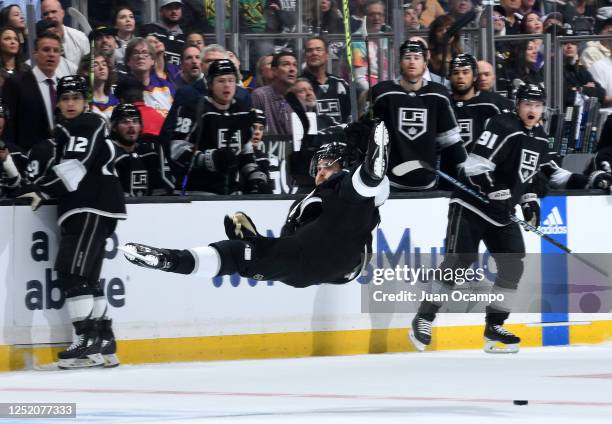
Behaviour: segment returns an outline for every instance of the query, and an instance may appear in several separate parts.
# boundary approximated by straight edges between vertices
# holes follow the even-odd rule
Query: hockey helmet
[[[537,101],[546,102],[546,93],[543,84],[526,83],[522,83],[518,88],[516,94],[516,99],[517,103],[523,100],[533,100]]]
[[[88,85],[86,80],[84,77],[77,75],[70,75],[61,78],[58,83],[57,88],[57,94],[58,100],[63,94],[71,92],[81,93],[85,99],[87,98],[88,92]]]
[[[310,162],[309,173],[311,177],[316,177],[319,165],[321,161],[325,161],[324,167],[329,167],[337,163],[339,164],[341,168],[345,168],[348,164],[348,153],[347,144],[340,142],[332,142],[323,145],[316,151]]]
[[[452,76],[453,71],[458,68],[469,67],[472,69],[473,75],[476,79],[478,75],[478,69],[477,62],[474,56],[468,54],[462,53],[453,57],[449,65],[449,78],[451,74]]]
[[[400,47],[400,61],[404,56],[405,54],[410,53],[414,53],[421,54],[426,59],[427,53],[427,47],[422,41],[418,40],[406,40]]]
[[[266,117],[263,111],[259,109],[254,108],[253,111],[255,116],[254,119],[253,123],[257,123],[261,124],[265,126],[266,124]]]
[[[131,118],[137,118],[142,124],[142,117],[140,112],[138,108],[132,104],[128,103],[118,105],[113,109],[110,120],[111,124],[113,127],[119,123],[122,119]]]
[[[234,64],[231,60],[227,59],[220,59],[212,62],[208,68],[207,79],[207,84],[211,85],[215,77],[225,75],[235,75],[238,79],[238,72]]]

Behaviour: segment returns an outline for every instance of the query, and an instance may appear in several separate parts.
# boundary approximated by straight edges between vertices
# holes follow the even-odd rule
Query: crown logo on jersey
[[[536,152],[526,149],[522,149],[521,154],[521,164],[518,171],[521,182],[524,183],[528,181],[537,172],[538,162],[540,154]]]
[[[398,121],[399,127],[399,132],[403,134],[407,138],[412,141],[416,139],[427,131],[427,109],[413,108],[399,108],[399,117]]]

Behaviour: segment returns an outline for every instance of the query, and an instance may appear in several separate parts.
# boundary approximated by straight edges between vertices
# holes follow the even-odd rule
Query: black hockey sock
[[[375,178],[375,177],[369,174],[366,170],[364,166],[359,167],[359,176],[362,183],[369,187],[376,187],[381,184],[382,179]]]
[[[421,302],[419,307],[418,314],[421,317],[429,321],[434,321],[436,314],[441,306],[432,303],[425,300]]]
[[[190,274],[194,271],[195,267],[195,260],[193,256],[189,250],[182,250],[168,249],[172,257],[171,260],[174,264],[168,271],[176,273],[186,274]]]
[[[486,316],[485,320],[487,325],[503,325],[505,321],[509,316],[509,312],[503,311],[487,305],[486,310]]]

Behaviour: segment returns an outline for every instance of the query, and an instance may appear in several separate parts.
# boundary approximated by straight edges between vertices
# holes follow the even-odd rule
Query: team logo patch
[[[322,99],[317,101],[317,114],[329,116],[341,120],[341,110],[340,103],[338,99]]]
[[[241,153],[241,131],[231,131],[227,129],[219,129],[217,138],[218,142],[218,148],[229,148],[235,153]],[[228,134],[232,134],[230,138],[228,140]]]
[[[427,131],[427,109],[413,108],[399,108],[399,131],[407,138],[412,141],[416,139]]]
[[[473,123],[472,119],[457,119],[458,124],[460,129],[460,135],[463,141],[464,146],[472,142],[473,140],[473,133],[472,129],[473,127]]]
[[[527,181],[536,173],[537,169],[538,162],[540,154],[536,152],[526,149],[522,149],[521,154],[521,163],[519,169],[519,175],[521,182],[525,183]]]

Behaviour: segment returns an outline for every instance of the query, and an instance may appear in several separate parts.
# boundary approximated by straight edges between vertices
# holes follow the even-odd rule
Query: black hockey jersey
[[[133,152],[129,152],[120,144],[115,142],[117,153],[114,163],[115,168],[122,186],[124,194],[129,197],[136,197],[152,195],[165,195],[172,194],[175,185],[174,178],[171,174],[161,146],[156,143],[146,141],[142,141],[137,143]]]
[[[185,191],[200,191],[221,194],[227,194],[235,192],[240,189],[238,173],[246,174],[258,169],[250,140],[251,134],[251,127],[255,117],[254,113],[243,103],[234,99],[232,104],[228,110],[220,110],[212,102],[206,95],[200,102],[196,108],[199,118],[185,140],[180,132],[170,143],[171,159],[182,171],[177,181],[178,186],[183,186],[187,172]],[[236,165],[231,165],[229,170],[220,169],[216,161],[223,153],[228,157],[223,160],[228,162],[235,161]],[[195,152],[196,160],[192,160]]]
[[[73,119],[63,120],[56,125],[54,132],[55,143],[54,154],[51,160],[52,166],[48,168],[46,174],[37,180],[36,184],[45,196],[58,198],[58,223],[60,224],[68,217],[74,214],[86,212],[119,219],[127,218],[123,191],[114,169],[115,148],[112,142],[106,138],[107,128],[103,118],[93,113],[84,113]]]
[[[348,83],[342,79],[331,74],[327,74],[327,84],[320,84],[315,76],[307,70],[301,75],[310,81],[317,99],[317,115],[324,115],[329,117],[338,123],[347,123],[351,121],[351,109],[349,89]]]
[[[14,197],[14,190],[21,184],[26,172],[27,162],[27,156],[20,147],[10,142],[5,142],[0,140],[0,148],[4,148],[8,149],[10,159],[7,157],[5,161],[0,164],[0,198],[5,197]]]
[[[403,189],[422,190],[433,188],[436,184],[435,174],[422,168],[414,170],[400,177],[393,173],[393,168],[402,163],[424,161],[432,168],[436,168],[438,151],[442,149],[452,148],[456,150],[454,160],[456,164],[464,162],[466,154],[462,146],[459,129],[447,95],[447,90],[440,84],[424,81],[421,89],[415,92],[408,92],[398,83],[391,81],[383,81],[373,87],[374,115],[384,121],[390,133],[389,179],[392,187]]]
[[[490,193],[506,189],[510,190],[512,206],[519,203],[523,194],[532,193],[533,176],[540,171],[549,179],[550,185],[554,188],[584,188],[588,183],[588,178],[568,171],[560,167],[552,160],[548,145],[548,138],[541,125],[527,130],[516,113],[508,113],[495,116],[489,120],[484,131],[478,139],[461,172],[461,179],[472,189],[486,197]],[[451,203],[458,203],[469,209],[494,225],[502,226],[510,222],[502,222],[487,205],[462,190],[456,190],[451,197]]]

